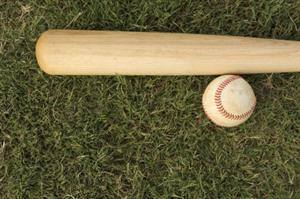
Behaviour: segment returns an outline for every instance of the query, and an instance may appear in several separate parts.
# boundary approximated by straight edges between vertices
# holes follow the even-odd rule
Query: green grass
[[[199,1],[193,0],[103,0],[99,1],[43,0],[0,0],[0,187],[0,198],[194,198],[300,198],[300,73],[244,75],[251,84],[257,96],[258,104],[254,115],[244,124],[238,127],[229,129],[217,127],[207,120],[203,112],[200,102],[203,91],[214,76],[167,77],[71,77],[49,76],[38,69],[34,53],[36,40],[40,33],[51,28],[177,32],[234,35],[295,40],[300,40],[300,1],[268,0]]]

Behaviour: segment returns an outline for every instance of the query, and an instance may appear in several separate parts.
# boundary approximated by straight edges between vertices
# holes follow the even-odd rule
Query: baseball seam
[[[219,86],[216,91],[214,97],[215,102],[217,109],[221,115],[225,117],[226,119],[235,120],[241,120],[245,119],[251,115],[254,110],[256,102],[254,102],[254,104],[249,111],[246,112],[241,114],[233,114],[226,111],[222,103],[222,101],[221,96],[224,89],[233,81],[242,77],[238,76],[234,75],[235,76],[231,76],[223,81]]]

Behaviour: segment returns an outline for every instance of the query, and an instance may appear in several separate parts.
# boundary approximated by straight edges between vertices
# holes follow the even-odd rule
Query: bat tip
[[[37,62],[42,71],[43,71],[48,74],[52,75],[53,74],[53,70],[52,72],[50,67],[48,67],[48,66],[46,58],[47,56],[46,47],[48,35],[51,30],[49,30],[47,31],[42,33],[38,39],[36,43],[35,52]]]

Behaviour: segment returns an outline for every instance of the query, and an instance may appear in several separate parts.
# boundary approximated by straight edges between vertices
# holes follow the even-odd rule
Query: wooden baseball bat
[[[256,73],[300,72],[300,41],[292,41],[265,39],[230,36],[222,36],[174,33],[155,33],[133,32],[101,31],[65,30],[49,30],[41,35],[36,46],[36,54],[37,60],[42,70],[49,74],[56,75],[206,75],[229,74]]]

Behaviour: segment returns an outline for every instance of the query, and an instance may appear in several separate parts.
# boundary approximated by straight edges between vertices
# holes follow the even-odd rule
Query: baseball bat
[[[196,34],[170,33],[121,32],[119,31],[97,31],[75,30],[49,30],[41,35],[37,42],[36,49],[36,55],[38,63],[43,71],[49,74],[56,75],[206,75],[229,74],[258,73],[300,72],[300,42],[282,40],[229,36],[202,35]]]

